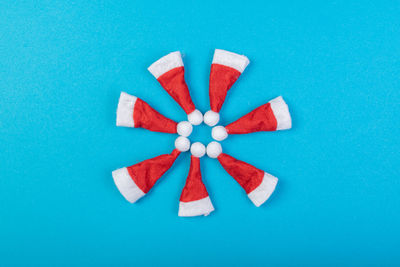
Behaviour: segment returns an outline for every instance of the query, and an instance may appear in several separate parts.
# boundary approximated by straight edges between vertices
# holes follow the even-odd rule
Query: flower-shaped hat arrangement
[[[181,152],[191,151],[191,162],[188,176],[180,198],[178,216],[192,216],[207,215],[214,210],[211,200],[202,179],[200,168],[200,158],[206,154],[212,158],[216,158],[222,166],[239,184],[245,191],[250,200],[258,207],[268,199],[275,189],[278,179],[266,172],[222,152],[222,146],[217,142],[225,139],[231,134],[244,134],[261,131],[271,131],[291,129],[291,117],[287,106],[282,97],[278,97],[262,105],[235,121],[225,126],[216,126],[219,121],[219,113],[229,90],[249,64],[248,57],[223,50],[216,49],[214,55],[211,67],[209,86],[209,93],[211,110],[204,113],[204,122],[212,128],[212,137],[216,140],[205,146],[199,142],[191,144],[187,137],[191,134],[193,125],[200,125],[203,121],[203,115],[195,106],[191,98],[184,76],[184,67],[180,52],[172,52],[152,64],[148,69],[166,91],[182,108],[188,116],[188,121],[176,122],[162,115],[143,100],[135,96],[122,92],[119,100],[117,112],[117,126],[143,128],[152,131],[176,134],[180,135],[175,141],[175,147],[170,154],[164,154],[141,162],[131,166],[118,169],[112,172],[113,179],[120,192],[129,202],[134,203],[147,194],[164,173],[171,167]]]

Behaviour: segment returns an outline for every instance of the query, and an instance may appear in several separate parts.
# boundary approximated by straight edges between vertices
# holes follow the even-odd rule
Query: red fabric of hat
[[[222,152],[218,157],[218,159],[223,168],[236,180],[245,191],[250,199],[257,207],[264,203],[268,199],[275,189],[278,179],[275,177],[245,162],[236,159]]]
[[[116,170],[112,174],[116,185],[121,193],[129,202],[133,203],[135,202],[149,192],[150,190],[166,171],[168,171],[180,154],[179,150],[175,149],[169,154],[164,154],[141,162],[134,165]]]
[[[180,199],[179,210],[178,215],[186,217],[191,216],[207,215],[214,210],[214,208],[209,197],[209,195],[203,182],[202,179],[200,167],[200,159],[192,155],[189,173],[183,190]]]
[[[133,127],[138,128],[143,128],[147,129],[151,131],[159,132],[172,133],[177,133],[177,123],[171,119],[167,118],[151,107],[151,106],[141,99],[123,92],[122,92],[119,100],[117,112],[117,126]]]
[[[209,84],[209,93],[211,110],[217,113],[219,112],[225,100],[228,91],[236,81],[247,66],[249,62],[248,58],[242,55],[237,54],[230,52],[224,50],[216,49],[214,55],[211,67],[210,77]]]
[[[169,54],[161,58],[152,64],[148,69],[161,85],[170,95],[183,109],[188,115],[195,110],[195,106],[191,98],[188,87],[185,81],[184,74],[184,67],[180,52],[176,51]]]
[[[230,124],[225,127],[228,134],[244,134],[261,131],[272,131],[290,129],[291,127],[291,117],[289,112],[288,107],[282,97],[277,97],[269,102],[257,108]]]

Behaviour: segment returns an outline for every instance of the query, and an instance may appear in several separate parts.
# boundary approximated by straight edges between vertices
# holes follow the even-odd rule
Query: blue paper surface
[[[400,154],[400,107],[400,7],[397,1],[207,1],[4,1],[0,3],[0,265],[51,265],[206,266],[312,266],[330,266],[400,265]],[[226,124],[281,94],[288,104],[292,115],[293,129],[286,131],[232,136],[222,143],[225,152],[280,178],[276,191],[262,207],[256,208],[238,185],[215,160],[206,157],[201,160],[203,177],[216,210],[209,217],[181,218],[177,217],[179,197],[189,169],[189,154],[183,155],[147,196],[135,204],[129,204],[116,189],[111,176],[113,170],[171,151],[176,135],[115,127],[115,116],[120,90],[142,98],[163,114],[177,121],[185,120],[186,115],[146,70],[150,64],[168,52],[180,50],[184,56],[186,79],[196,106],[203,112],[209,110],[208,79],[214,47],[248,55],[251,63],[229,93],[221,112],[221,123]],[[203,124],[194,130],[192,141],[211,142],[210,129]]]

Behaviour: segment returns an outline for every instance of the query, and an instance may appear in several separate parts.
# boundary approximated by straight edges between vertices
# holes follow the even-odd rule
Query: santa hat
[[[224,50],[216,49],[214,55],[211,67],[209,86],[209,93],[211,110],[205,113],[204,117],[204,121],[207,125],[212,126],[216,125],[219,120],[219,112],[225,100],[228,91],[236,81],[245,69],[250,62],[246,56],[237,54],[230,52]]]
[[[174,121],[162,115],[141,99],[123,92],[121,92],[117,110],[117,120],[116,125],[119,126],[131,127],[140,128],[144,128],[152,131],[170,133],[177,133],[178,124]]]
[[[210,143],[207,147],[207,154],[213,158],[217,158],[220,163],[225,170],[236,180],[245,191],[252,202],[258,207],[264,203],[268,199],[275,189],[278,179],[275,177],[249,164],[242,161],[236,159],[224,153],[222,153],[222,149],[219,143],[214,141]]]
[[[188,119],[192,124],[197,125],[203,121],[203,117],[200,111],[196,109],[189,92],[188,87],[185,81],[184,74],[184,67],[180,52],[176,51],[169,54],[163,57],[152,64],[148,69],[153,76],[158,80],[161,85],[176,102],[181,106],[188,116]]]
[[[149,192],[150,190],[159,179],[173,164],[180,153],[179,149],[174,149],[171,154],[165,154],[149,159],[128,167],[126,167],[113,171],[112,174],[114,181],[121,194],[132,204]]]
[[[199,216],[202,215],[206,216],[214,210],[213,206],[208,193],[202,179],[200,167],[200,158],[193,155],[192,154],[190,168],[188,176],[180,198],[179,209],[178,216],[185,217]]]
[[[287,105],[281,96],[278,97],[259,107],[235,121],[225,127],[219,126],[214,127],[212,131],[212,135],[215,140],[221,141],[227,138],[228,134],[244,134],[256,132],[261,131],[272,131],[290,129],[292,125],[290,113]]]

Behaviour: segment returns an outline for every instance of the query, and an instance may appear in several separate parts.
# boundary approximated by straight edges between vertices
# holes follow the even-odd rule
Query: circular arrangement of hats
[[[115,183],[120,192],[129,202],[134,203],[147,194],[161,177],[173,164],[180,153],[190,151],[191,155],[191,162],[188,176],[180,198],[178,216],[192,216],[207,215],[214,210],[212,203],[202,179],[200,168],[200,158],[206,154],[211,158],[217,159],[225,170],[235,179],[244,190],[248,197],[257,207],[261,205],[268,199],[275,189],[278,179],[262,170],[222,152],[221,144],[216,141],[222,141],[232,134],[245,134],[262,131],[273,131],[290,129],[292,124],[291,118],[287,104],[280,96],[260,106],[233,122],[225,126],[217,125],[220,118],[219,112],[225,100],[227,93],[248,65],[250,60],[245,56],[222,50],[216,48],[211,66],[209,86],[210,104],[211,109],[203,115],[195,106],[191,98],[184,76],[184,66],[180,52],[172,52],[153,63],[148,69],[170,96],[180,105],[187,115],[188,120],[178,123],[162,115],[140,98],[121,92],[117,112],[117,126],[121,126],[147,129],[151,131],[179,134],[175,141],[175,148],[171,153],[160,155],[133,165],[115,170],[112,174]],[[193,125],[200,125],[204,120],[206,124],[212,127],[212,136],[215,141],[210,142],[207,146],[199,142],[191,144],[188,138],[193,130]]]

